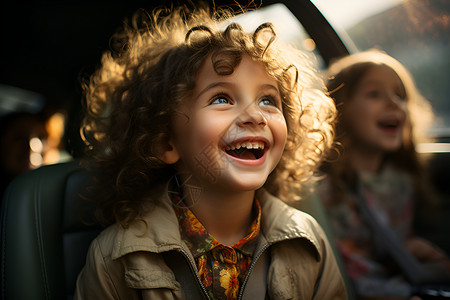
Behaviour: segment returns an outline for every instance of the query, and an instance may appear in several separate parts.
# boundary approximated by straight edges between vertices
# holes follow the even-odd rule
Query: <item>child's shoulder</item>
[[[263,231],[269,241],[274,242],[299,238],[300,239],[307,239],[320,251],[320,246],[326,237],[320,225],[312,216],[293,207],[288,205],[278,198],[265,191],[261,191],[258,196],[262,207]]]
[[[112,224],[101,231],[97,237],[91,243],[89,251],[96,255],[103,257],[101,258],[111,257],[114,249],[114,245],[116,244],[117,238],[121,228],[119,224]]]
[[[158,205],[155,205],[140,217],[136,218],[125,226],[115,223],[104,229],[96,238],[93,242],[91,247],[97,248],[101,252],[104,257],[110,257],[114,260],[130,253],[143,251],[159,253],[162,249],[174,250],[180,247],[181,242],[179,232],[179,227],[177,218],[172,208],[172,203],[168,201],[164,197]]]

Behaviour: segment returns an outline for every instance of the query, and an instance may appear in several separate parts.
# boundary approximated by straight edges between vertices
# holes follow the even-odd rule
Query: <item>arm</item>
[[[405,248],[417,259],[422,262],[441,262],[450,272],[450,261],[443,250],[442,250],[425,239],[417,237],[411,237],[406,240],[405,244]]]
[[[82,299],[120,299],[117,289],[111,277],[107,267],[107,262],[111,258],[103,256],[98,239],[95,239],[90,246],[87,256],[86,264],[78,276],[75,294],[74,297],[75,300]]]

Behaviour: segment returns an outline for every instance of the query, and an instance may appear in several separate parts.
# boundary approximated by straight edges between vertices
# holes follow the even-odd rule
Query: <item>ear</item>
[[[173,164],[177,162],[180,158],[180,157],[176,148],[171,140],[170,140],[161,145],[161,152],[160,159],[167,164]]]

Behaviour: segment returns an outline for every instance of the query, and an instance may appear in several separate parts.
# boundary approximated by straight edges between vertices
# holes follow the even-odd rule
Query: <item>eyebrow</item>
[[[208,85],[202,90],[197,94],[196,98],[200,97],[203,94],[211,89],[212,89],[218,86],[220,87],[221,86],[225,87],[230,86],[234,86],[234,83],[230,82],[214,82]],[[263,84],[259,87],[262,89],[263,88],[267,89],[271,89],[275,90],[279,95],[279,91],[277,87],[271,84]]]
[[[197,94],[197,98],[201,96],[203,94],[209,90],[214,88],[218,86],[224,86],[233,85],[232,83],[224,82],[213,82],[207,86]]]

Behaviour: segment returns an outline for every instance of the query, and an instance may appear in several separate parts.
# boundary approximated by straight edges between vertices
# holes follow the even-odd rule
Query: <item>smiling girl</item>
[[[327,86],[339,112],[336,130],[336,143],[341,151],[338,158],[332,158],[321,167],[328,176],[320,184],[320,193],[349,276],[353,281],[358,296],[365,297],[404,299],[410,296],[413,291],[412,285],[404,279],[411,275],[400,270],[389,249],[394,247],[382,228],[387,228],[402,247],[423,262],[442,262],[450,271],[450,263],[443,252],[425,240],[415,236],[413,230],[414,212],[421,205],[430,204],[433,198],[424,169],[415,150],[416,142],[423,138],[425,126],[431,122],[432,114],[430,106],[415,87],[412,77],[402,64],[390,56],[380,51],[370,50],[345,57],[332,64],[329,69]],[[375,218],[378,225],[373,227]]]
[[[292,202],[301,191],[303,184],[313,180],[313,172],[332,140],[332,126],[335,110],[332,100],[326,96],[309,60],[303,53],[278,43],[272,24],[262,24],[252,33],[245,33],[239,24],[232,23],[222,30],[219,26],[232,15],[225,12],[212,14],[202,9],[192,12],[175,9],[169,12],[157,11],[150,16],[137,15],[132,25],[116,36],[117,50],[103,56],[101,67],[85,86],[87,113],[83,130],[85,140],[89,147],[87,163],[97,172],[97,187],[98,219],[108,226],[91,244],[85,267],[79,275],[75,299],[346,299],[346,294],[342,278],[326,237],[315,220],[280,201]]]

